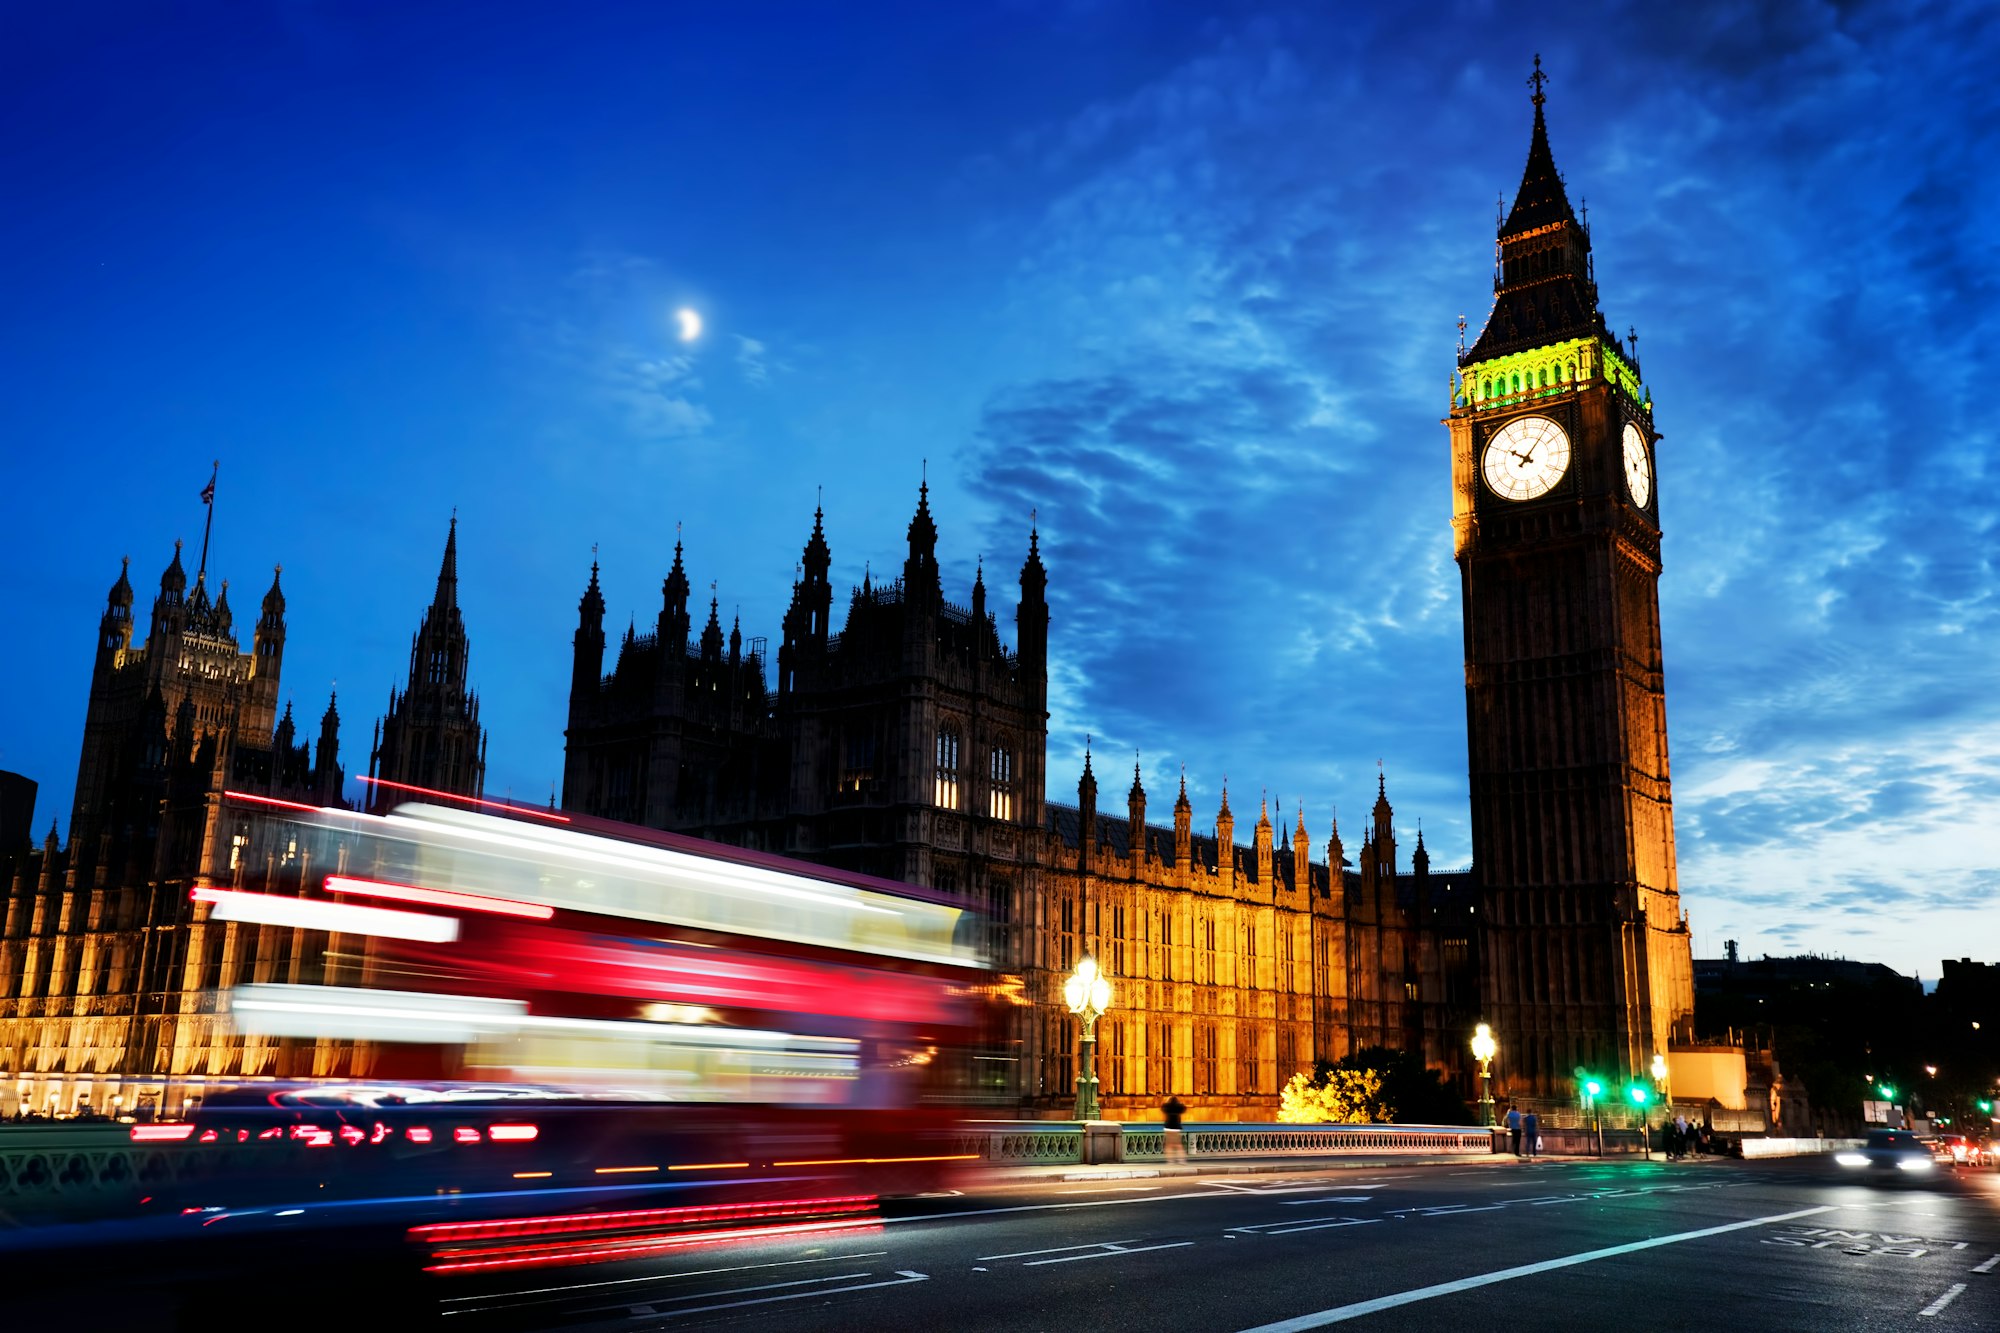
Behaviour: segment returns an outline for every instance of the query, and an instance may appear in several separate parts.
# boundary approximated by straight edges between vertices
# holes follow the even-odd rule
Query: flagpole
[[[207,509],[207,515],[205,521],[203,545],[197,580],[198,584],[204,579],[212,529],[214,498],[216,477],[219,472],[219,460],[213,460],[211,481],[201,494]]]

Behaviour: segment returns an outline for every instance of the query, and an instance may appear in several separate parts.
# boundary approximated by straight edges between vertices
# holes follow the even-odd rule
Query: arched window
[[[1549,377],[1547,368],[1545,367],[1539,371],[1539,386],[1545,388],[1549,386]]]
[[[1518,373],[1511,375],[1511,390],[1515,393],[1519,393],[1521,386],[1520,377]]]
[[[947,724],[940,727],[937,736],[934,787],[934,802],[940,809],[959,810],[959,769],[960,737],[955,725]]]
[[[1012,818],[1013,772],[1011,749],[1005,746],[994,746],[990,752],[989,775],[989,817],[1007,821]]]
[[[1492,393],[1491,379],[1481,379],[1480,396],[1483,399],[1491,397]]]

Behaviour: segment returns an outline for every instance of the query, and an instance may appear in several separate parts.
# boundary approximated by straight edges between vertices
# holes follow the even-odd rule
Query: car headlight
[[[1899,1169],[1907,1171],[1929,1171],[1934,1169],[1936,1163],[1928,1158],[1907,1158],[1898,1162]]]
[[[1834,1160],[1840,1165],[1848,1167],[1864,1167],[1868,1165],[1868,1158],[1858,1153],[1850,1152],[1840,1152],[1835,1154]]]

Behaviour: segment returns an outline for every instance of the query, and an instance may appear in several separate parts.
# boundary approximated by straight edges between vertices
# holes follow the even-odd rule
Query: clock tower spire
[[[1693,965],[1676,880],[1658,601],[1661,538],[1652,463],[1658,436],[1636,357],[1609,330],[1598,305],[1589,231],[1572,209],[1548,142],[1543,73],[1536,58],[1532,138],[1520,188],[1498,229],[1494,306],[1473,346],[1461,355],[1449,416],[1454,487],[1454,540],[1462,582],[1473,859],[1482,886],[1481,1015],[1495,1026],[1515,1093],[1567,1097],[1575,1066],[1631,1077],[1690,1034]]]

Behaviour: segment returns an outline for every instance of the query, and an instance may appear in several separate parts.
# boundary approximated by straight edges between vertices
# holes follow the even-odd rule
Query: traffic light
[[[1988,1099],[1982,1099],[1977,1102],[1978,1108],[1982,1114],[1991,1114],[1992,1112],[1994,1103]]]
[[[1649,1090],[1640,1084],[1633,1084],[1628,1089],[1628,1096],[1635,1106],[1644,1107],[1648,1102],[1650,1095]]]
[[[1603,1083],[1598,1079],[1593,1077],[1586,1080],[1584,1084],[1584,1092],[1593,1100],[1603,1093]]]
[[[1893,1102],[1896,1094],[1895,1089],[1891,1086],[1885,1083],[1877,1085],[1877,1090],[1883,1099]]]

